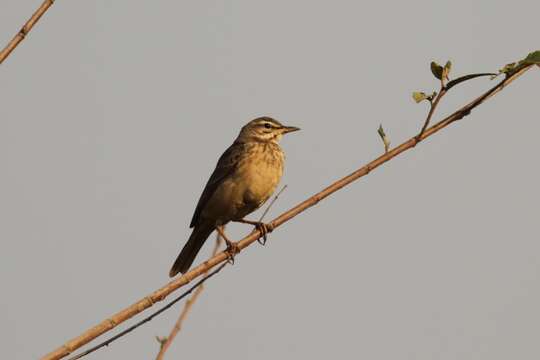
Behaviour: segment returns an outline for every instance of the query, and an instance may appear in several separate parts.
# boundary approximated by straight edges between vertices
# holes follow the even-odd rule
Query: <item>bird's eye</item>
[[[269,123],[265,123],[264,126],[266,129],[271,129],[272,127]]]

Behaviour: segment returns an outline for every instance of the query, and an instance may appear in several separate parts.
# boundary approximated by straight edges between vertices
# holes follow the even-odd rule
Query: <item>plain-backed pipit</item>
[[[260,226],[265,234],[264,224],[243,219],[244,217],[257,209],[271,196],[279,182],[283,172],[284,154],[278,143],[284,134],[299,130],[297,127],[285,126],[276,120],[269,117],[261,117],[251,121],[243,127],[235,141],[222,155],[205,187],[195,210],[190,226],[194,230],[172,267],[169,274],[172,277],[179,273],[187,272],[205,241],[215,229],[221,234],[228,246],[231,256],[235,253],[235,243],[228,240],[223,231],[223,226],[231,221],[242,222]]]

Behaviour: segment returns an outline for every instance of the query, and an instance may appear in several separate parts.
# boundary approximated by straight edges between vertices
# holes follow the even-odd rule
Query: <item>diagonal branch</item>
[[[496,94],[532,67],[534,65],[528,65],[502,80],[482,95],[456,111],[452,114],[427,129],[419,136],[415,136],[364,166],[334,183],[276,218],[268,224],[269,230],[273,230],[337,191],[369,173],[378,167],[404,152],[415,147],[420,141],[436,133],[456,121],[465,117],[475,108]],[[227,261],[228,257],[227,252],[221,252],[209,259],[173,281],[137,302],[114,315],[69,341],[44,357],[43,360],[61,359],[70,353],[139,313],[150,307],[157,302],[163,300],[171,293],[181,287],[186,285],[220,263]],[[238,242],[239,249],[244,249],[261,237],[260,231],[255,230]]]
[[[204,282],[220,272],[228,263],[222,263],[217,269],[213,271],[209,274],[204,276],[186,291],[169,303],[145,318],[136,323],[118,334],[95,346],[83,352],[68,359],[69,360],[76,360],[96,351],[103,347],[108,346],[113,342],[133,331],[144,324],[150,321],[168,309],[188,295],[194,290],[198,290],[202,286]]]
[[[4,63],[3,62],[11,53],[24,39],[33,27],[39,20],[44,13],[48,10],[51,5],[53,5],[55,0],[44,0],[44,1],[31,17],[13,38],[0,53],[0,64]]]

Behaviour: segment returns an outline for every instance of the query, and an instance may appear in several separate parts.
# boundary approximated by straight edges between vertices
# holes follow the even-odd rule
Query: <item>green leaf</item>
[[[449,76],[448,76],[451,70],[452,65],[451,61],[447,61],[443,69],[442,74],[443,79],[449,80]]]
[[[390,141],[385,132],[382,126],[382,124],[381,123],[377,131],[383,142],[385,148],[385,152],[386,154],[389,150],[390,145]]]
[[[499,70],[499,73],[508,74],[512,72],[516,68],[517,64],[515,62],[511,62],[513,63],[506,64],[503,68]]]
[[[377,131],[378,131],[378,133],[381,137],[382,138],[384,139],[386,136],[386,135],[382,126],[382,124],[380,124],[380,125]]]
[[[432,61],[430,65],[431,70],[433,75],[438,79],[441,80],[443,75],[443,67],[437,63],[433,61]]]
[[[452,67],[452,64],[450,60],[449,59],[445,65],[445,68],[449,70],[447,71],[450,71]]]
[[[536,64],[540,64],[540,50],[537,51],[529,53],[525,59],[520,62],[520,65],[527,65]]]
[[[413,92],[412,95],[413,98],[416,103],[419,103],[424,100],[428,99],[428,95],[427,95],[423,92]]]
[[[516,63],[512,63],[505,65],[501,70],[500,68],[499,73],[505,74],[506,76],[510,76],[527,66],[533,65],[535,64],[540,65],[540,50],[538,50],[528,54],[524,59]]]

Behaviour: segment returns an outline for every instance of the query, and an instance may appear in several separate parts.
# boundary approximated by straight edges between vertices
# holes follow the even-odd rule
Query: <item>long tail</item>
[[[195,227],[190,237],[175,261],[169,273],[170,278],[179,273],[184,273],[188,271],[200,249],[206,240],[215,228],[211,224],[203,223],[196,226]]]

